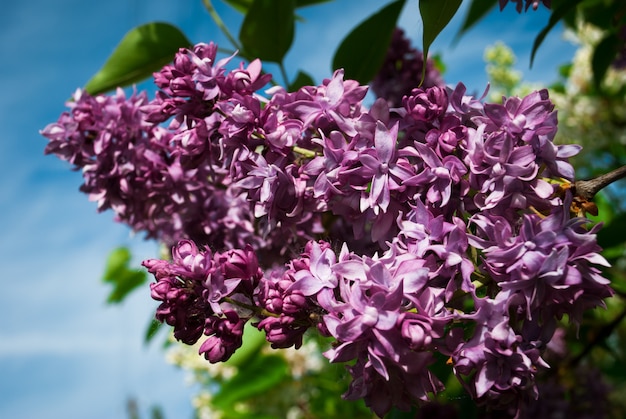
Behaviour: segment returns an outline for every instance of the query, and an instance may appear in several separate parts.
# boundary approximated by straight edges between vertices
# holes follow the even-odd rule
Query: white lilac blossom
[[[542,356],[555,333],[556,321],[566,316],[578,321],[585,310],[600,306],[612,292],[600,269],[607,265],[595,240],[598,228],[570,213],[571,196],[558,185],[573,181],[574,171],[568,160],[579,147],[553,144],[557,126],[556,112],[545,90],[491,105],[465,94],[465,86],[413,88],[394,109],[381,97],[368,110],[363,103],[367,88],[345,78],[340,69],[318,86],[306,86],[293,93],[273,87],[264,98],[258,91],[269,81],[257,60],[227,72],[225,65],[234,57],[216,61],[217,46],[202,44],[179,51],[173,63],[154,75],[159,91],[151,102],[142,94],[91,97],[79,91],[68,112],[41,132],[50,140],[47,150],[83,170],[85,192],[98,201],[100,210],[111,208],[122,222],[172,246],[172,261],[149,259],[143,264],[155,277],[151,296],[160,303],[155,317],[173,327],[175,338],[189,345],[202,340],[198,349],[210,363],[227,360],[241,345],[245,323],[262,330],[273,348],[300,348],[305,331],[315,330],[335,343],[323,353],[330,362],[348,363],[352,380],[346,399],[362,399],[381,418],[393,407],[407,409],[415,404],[426,403],[444,387],[432,370],[442,357],[476,402],[520,412],[526,401],[537,396],[536,373],[549,366]]]

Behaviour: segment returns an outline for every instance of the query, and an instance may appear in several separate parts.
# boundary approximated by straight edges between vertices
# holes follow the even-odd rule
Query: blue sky
[[[69,165],[43,153],[46,142],[37,131],[57,119],[71,93],[94,74],[126,32],[137,25],[157,20],[170,22],[180,27],[194,43],[213,41],[226,45],[198,0],[185,1],[149,0],[112,0],[105,2],[88,2],[77,0],[7,2],[0,17],[0,52],[3,60],[0,70],[0,232],[0,259],[3,265],[0,332],[0,418],[123,418],[128,397],[136,397],[145,416],[151,404],[161,405],[167,418],[191,418],[190,397],[194,390],[185,384],[184,374],[167,364],[158,346],[143,346],[142,335],[155,307],[146,288],[132,295],[122,306],[108,306],[104,303],[108,290],[100,281],[107,253],[119,245],[131,246],[137,263],[156,254],[156,245],[132,236],[126,227],[113,223],[111,213],[97,214],[93,203],[78,191],[81,175],[69,170]],[[574,49],[554,33],[540,50],[533,71],[528,70],[529,48],[535,33],[547,22],[548,14],[539,12],[517,15],[511,6],[505,14],[493,13],[478,27],[473,30],[454,48],[449,47],[461,19],[457,17],[432,49],[441,54],[449,69],[445,77],[449,83],[464,82],[472,90],[483,92],[486,81],[482,57],[484,48],[501,38],[518,53],[519,67],[531,81],[554,81],[557,67],[569,59]],[[298,26],[294,50],[289,53],[286,64],[291,75],[302,67],[318,81],[331,75],[330,63],[334,47],[353,26],[380,7],[382,1],[343,0],[303,10],[306,22]],[[412,39],[417,40],[421,33],[416,0],[409,0],[400,22]],[[238,24],[238,15],[215,1],[229,24]]]

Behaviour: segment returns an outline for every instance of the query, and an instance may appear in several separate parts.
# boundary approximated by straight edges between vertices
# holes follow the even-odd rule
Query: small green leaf
[[[277,385],[289,375],[288,366],[285,359],[278,355],[267,355],[255,357],[253,362],[238,370],[238,374],[222,384],[219,391],[212,397],[212,404],[218,408],[226,408],[237,402],[263,393],[267,390]]]
[[[472,0],[467,13],[464,21],[458,33],[455,38],[455,42],[466,32],[491,11],[496,4],[498,0]]]
[[[188,47],[192,44],[179,29],[167,23],[153,22],[136,27],[127,33],[100,70],[85,84],[85,90],[93,96],[119,87],[127,86],[140,81],[150,76],[173,59],[175,53],[182,47]]]
[[[254,0],[245,17],[240,30],[239,39],[242,43],[244,56],[248,58],[258,58],[262,60],[280,63],[290,48],[294,38],[295,5],[294,0]]]
[[[104,282],[114,282],[114,278],[124,271],[128,265],[131,259],[131,254],[128,248],[124,247],[120,247],[113,250],[109,255],[107,261],[103,278]]]
[[[289,84],[289,92],[295,92],[300,88],[306,86],[311,86],[315,84],[313,78],[308,74],[299,70],[296,79]]]
[[[129,265],[131,258],[130,251],[123,246],[112,251],[107,261],[104,274],[102,280],[107,283],[111,284],[113,288],[107,298],[107,302],[112,304],[122,302],[124,298],[134,290],[146,282],[147,278],[147,274],[145,270],[129,269]]]
[[[436,38],[448,24],[457,11],[461,4],[461,0],[420,0],[419,3],[420,14],[423,22],[423,51],[424,57],[428,57],[430,47]],[[426,66],[423,65],[422,80],[424,80],[426,73]]]
[[[241,347],[237,349],[235,353],[228,360],[223,363],[226,365],[240,367],[244,366],[252,361],[254,357],[258,354],[262,346],[266,343],[265,334],[253,326],[247,323],[244,328],[242,339],[243,343]]]
[[[601,85],[605,75],[611,64],[615,59],[620,47],[623,43],[615,33],[608,33],[598,44],[595,48],[592,55],[591,64],[593,75],[594,84],[597,90],[601,92]]]
[[[152,341],[152,340],[157,334],[164,324],[155,319],[151,319],[151,320],[147,329],[146,330],[144,338],[144,343],[147,344]]]
[[[401,11],[406,0],[398,0],[389,4],[362,22],[347,35],[338,47],[333,59],[333,69],[344,68],[346,78],[356,80],[363,84],[367,84],[377,73],[384,60]]]

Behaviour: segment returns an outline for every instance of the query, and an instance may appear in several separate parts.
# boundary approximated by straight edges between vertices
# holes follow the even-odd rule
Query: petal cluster
[[[519,411],[525,401],[537,396],[536,373],[548,365],[543,356],[562,317],[578,321],[585,310],[600,306],[613,292],[600,270],[607,265],[595,240],[599,228],[570,213],[571,195],[558,185],[574,181],[574,170],[567,160],[580,149],[552,143],[557,129],[556,113],[545,89],[491,104],[466,94],[465,86],[445,87],[438,83],[377,99],[368,109],[363,103],[367,90],[338,70],[317,86],[305,86],[292,93],[275,86],[261,93],[271,76],[263,74],[259,60],[228,70],[232,56],[218,60],[214,43],[180,50],[173,62],[155,74],[157,96],[150,102],[145,94],[92,96],[78,90],[67,112],[41,132],[49,141],[46,151],[68,161],[83,173],[83,189],[101,210],[112,209],[120,221],[172,247],[172,260],[146,260],[144,265],[154,277],[151,296],[160,303],[155,317],[173,327],[175,337],[188,345],[204,338],[199,350],[211,363],[227,360],[242,343],[244,325],[248,322],[262,331],[273,348],[301,347],[305,332],[313,329],[334,342],[324,353],[330,362],[346,363],[352,379],[346,399],[362,399],[381,418],[394,406],[403,409],[426,402],[444,386],[432,371],[447,367],[478,403]]]

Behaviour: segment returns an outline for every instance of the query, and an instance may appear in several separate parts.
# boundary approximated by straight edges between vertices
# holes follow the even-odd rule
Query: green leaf
[[[333,59],[333,69],[343,68],[346,79],[353,79],[363,84],[367,84],[377,73],[384,60],[401,11],[406,0],[398,0],[389,4],[362,22],[347,35],[338,47]]]
[[[246,14],[250,7],[253,2],[253,0],[223,0],[224,2],[228,4],[236,10],[243,14]]]
[[[244,366],[252,361],[255,356],[258,355],[263,345],[266,343],[265,334],[253,326],[249,325],[251,324],[247,322],[244,328],[242,340],[243,344],[228,360],[223,363],[226,365],[240,367]]]
[[[219,391],[212,397],[212,404],[218,408],[224,409],[239,401],[261,394],[278,384],[288,376],[288,365],[283,357],[276,355],[257,356],[253,362],[240,369],[238,373],[229,380],[223,383]]]
[[[112,304],[122,302],[127,295],[147,281],[147,274],[145,270],[129,269],[129,265],[131,258],[130,251],[123,246],[112,251],[109,255],[102,280],[107,283],[111,284],[113,288],[107,298],[107,302]]]
[[[599,245],[604,249],[608,249],[626,242],[626,213],[623,213],[613,218],[609,224],[604,225],[597,234],[597,240]]]
[[[491,11],[496,4],[498,0],[472,0],[467,13],[464,21],[458,33],[455,38],[455,42],[466,32]]]
[[[153,22],[136,27],[126,34],[103,66],[85,85],[85,90],[92,95],[100,94],[118,87],[123,87],[140,81],[150,76],[173,59],[175,53],[182,47],[188,47],[192,44],[179,29],[167,23]]]
[[[161,329],[164,324],[155,319],[151,319],[147,329],[146,330],[144,338],[144,343],[147,344],[152,341],[153,338],[157,335],[159,330],[161,330]]]
[[[423,55],[427,58],[430,47],[436,38],[450,21],[457,11],[461,4],[461,0],[420,0],[419,3],[420,14],[423,22]],[[424,80],[427,66],[423,66],[422,81]]]
[[[611,64],[614,60],[618,52],[620,47],[623,43],[615,33],[608,33],[598,44],[595,48],[592,57],[591,62],[594,84],[597,90],[601,92],[601,85],[605,75]]]
[[[332,0],[296,0],[296,4],[295,7],[298,8],[306,7],[329,2],[334,1]]]
[[[306,86],[311,86],[315,84],[313,78],[308,74],[298,70],[297,78],[289,84],[289,92],[295,92],[300,88]]]
[[[242,43],[244,55],[248,58],[258,58],[267,61],[280,63],[290,48],[294,37],[295,5],[294,0],[254,0],[245,17],[240,30],[239,39]]]
[[[558,22],[575,9],[575,7],[583,0],[567,0],[553,6],[554,8],[547,25],[542,29],[534,40],[530,61],[530,67],[532,67],[537,50],[547,35],[554,27]]]

